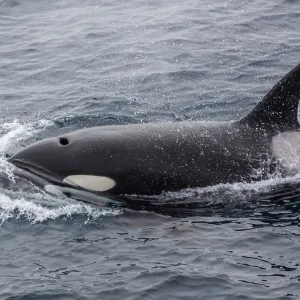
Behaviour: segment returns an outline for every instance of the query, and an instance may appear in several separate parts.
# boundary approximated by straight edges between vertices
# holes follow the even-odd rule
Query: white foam
[[[36,132],[41,129],[51,124],[51,121],[45,120],[38,120],[37,122],[29,124],[24,124],[17,120],[12,121],[14,122],[9,122],[1,124],[0,127],[1,136],[0,139],[0,155],[2,154],[3,155],[5,151],[7,151],[8,147],[15,143],[15,141],[18,141],[23,140],[31,136]]]
[[[154,199],[158,199],[162,202],[166,202],[166,203],[190,200],[208,204],[214,205],[221,202],[227,205],[232,205],[246,203],[251,199],[251,196],[260,193],[267,193],[280,185],[298,183],[300,182],[300,174],[290,177],[282,178],[275,176],[271,178],[264,180],[252,182],[241,182],[221,184],[206,187],[190,188],[174,192],[169,192],[167,191],[157,196],[152,196],[144,197],[150,200]],[[140,195],[132,195],[130,196],[140,198]]]
[[[0,171],[6,174],[10,180],[14,181],[14,176],[12,170],[13,170],[13,166],[7,162],[5,158],[5,154],[12,145],[14,145],[18,142],[27,138],[33,135],[37,131],[52,123],[47,120],[38,120],[37,122],[30,124],[24,124],[17,120],[12,121],[14,122],[7,122],[0,125]]]
[[[65,201],[57,201],[57,199],[49,197],[49,201],[54,205],[50,207],[38,202],[28,200],[23,197],[14,199],[4,194],[0,194],[0,225],[11,219],[17,219],[24,218],[33,224],[50,220],[54,220],[60,218],[71,218],[75,215],[80,215],[86,218],[85,219],[84,223],[88,223],[102,216],[112,216],[120,214],[121,210],[105,208],[100,208],[73,201],[69,199]]]
[[[16,120],[10,123],[5,123],[1,125],[0,126],[1,137],[0,138],[0,168],[1,172],[4,172],[11,180],[15,180],[12,172],[13,167],[12,165],[7,163],[6,159],[4,157],[5,153],[8,149],[9,145],[18,137],[23,136],[25,135],[27,131],[25,126],[21,124]]]

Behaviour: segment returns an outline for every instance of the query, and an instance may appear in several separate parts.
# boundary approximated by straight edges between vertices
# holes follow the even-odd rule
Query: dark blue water
[[[300,297],[300,284],[299,189],[296,184],[300,176],[281,180],[276,178],[253,184],[238,183],[164,194],[159,197],[164,206],[137,207],[133,209],[118,207],[98,207],[71,200],[52,197],[35,187],[14,177],[6,160],[9,155],[38,139],[81,128],[101,125],[184,120],[232,120],[245,115],[280,78],[300,61],[300,20],[299,1],[291,0],[261,1],[139,1],[135,1],[0,0],[0,261],[0,299],[266,299],[295,299]]]

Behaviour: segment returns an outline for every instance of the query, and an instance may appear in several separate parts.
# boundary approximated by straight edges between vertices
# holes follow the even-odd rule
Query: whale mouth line
[[[22,159],[15,159],[11,161],[10,161],[15,167],[14,174],[21,177],[28,179],[39,186],[43,187],[47,185],[48,184],[53,184],[63,186],[71,186],[71,185],[65,182],[64,182],[62,177],[50,171],[44,167],[34,162]]]
[[[118,206],[122,203],[122,199],[113,196],[106,193],[99,193],[88,190],[81,187],[72,182],[63,180],[62,177],[50,171],[44,167],[34,162],[22,159],[16,159],[12,160],[8,160],[15,166],[13,173],[17,176],[24,178],[43,189],[49,194],[55,195],[55,196],[72,198],[83,202],[99,206],[107,205],[113,204]]]

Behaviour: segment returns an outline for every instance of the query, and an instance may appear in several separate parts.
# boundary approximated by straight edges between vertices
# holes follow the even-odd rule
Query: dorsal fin
[[[299,64],[286,75],[274,86],[248,115],[240,121],[243,124],[247,124],[251,126],[255,126],[274,127],[279,130],[292,129],[300,129],[300,126],[298,120],[298,108],[300,97],[300,64]]]

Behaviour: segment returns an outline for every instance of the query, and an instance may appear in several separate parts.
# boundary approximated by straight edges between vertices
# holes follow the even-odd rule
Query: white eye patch
[[[280,163],[287,171],[292,173],[296,173],[300,171],[300,132],[283,132],[275,136],[272,141],[272,147],[273,153]]]
[[[99,192],[103,192],[109,190],[115,186],[116,182],[112,179],[108,177],[103,176],[83,175],[72,175],[65,178],[64,178],[63,182],[71,184],[74,184],[85,189],[86,189]]]

